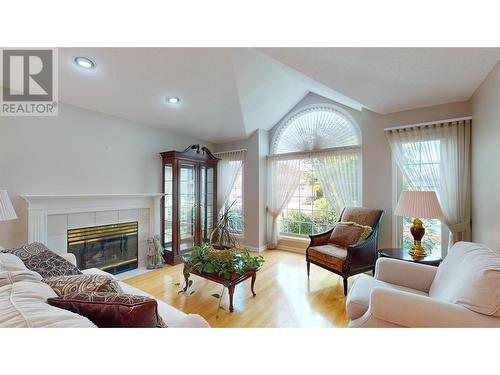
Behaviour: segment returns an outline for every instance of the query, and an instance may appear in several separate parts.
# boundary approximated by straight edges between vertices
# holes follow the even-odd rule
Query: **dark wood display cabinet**
[[[193,247],[209,240],[210,235],[217,218],[217,164],[219,160],[205,147],[198,145],[192,145],[181,152],[177,151],[164,152],[160,154],[162,159],[163,191],[165,195],[162,199],[161,212],[161,219],[162,241],[165,248],[164,257],[167,264],[177,264],[182,262],[182,256],[191,251]]]

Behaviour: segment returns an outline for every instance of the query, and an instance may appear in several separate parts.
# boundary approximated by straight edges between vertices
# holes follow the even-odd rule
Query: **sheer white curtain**
[[[458,240],[470,240],[471,201],[470,192],[470,133],[471,119],[465,119],[407,128],[386,130],[386,135],[391,147],[395,161],[406,179],[410,190],[433,190],[437,193],[444,216],[444,221],[450,231],[449,247]]]
[[[267,209],[272,218],[272,229],[270,242],[268,248],[276,248],[278,244],[279,238],[278,217],[287,205],[294,194],[300,183],[301,170],[300,169],[300,159],[289,159],[281,157],[272,157],[268,159],[268,184]]]
[[[217,153],[214,155],[221,159],[218,164],[217,169],[217,207],[219,213],[226,204],[229,198],[237,177],[242,167],[245,160],[246,152],[245,150],[240,150],[236,151],[232,151]]]
[[[361,167],[361,153],[360,149],[343,149],[313,155],[318,179],[325,196],[333,208],[340,213],[344,207],[352,207],[359,206],[361,202],[361,185],[360,181]]]

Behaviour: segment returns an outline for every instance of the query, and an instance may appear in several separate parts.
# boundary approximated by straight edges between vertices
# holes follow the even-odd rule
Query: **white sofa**
[[[16,256],[9,254],[2,254],[0,261],[0,328],[15,327],[60,327],[71,328],[96,327],[93,323],[83,316],[52,306],[46,303],[47,298],[57,297],[54,291],[46,284],[41,281],[41,277],[38,273],[27,270],[22,261]],[[205,319],[198,315],[185,313],[157,299],[159,314],[167,325],[172,328],[204,328],[209,326]],[[125,283],[117,281],[125,293],[153,297],[144,292]],[[110,275],[98,269],[89,269],[81,272],[88,274],[96,273]],[[76,265],[76,260],[73,254],[64,254],[64,258]]]
[[[350,320],[349,327],[500,327],[500,253],[481,244],[466,242],[458,242],[449,251],[448,255],[438,268],[436,267],[381,257],[377,262],[374,278],[364,275],[355,282],[348,295],[346,302],[346,310]]]

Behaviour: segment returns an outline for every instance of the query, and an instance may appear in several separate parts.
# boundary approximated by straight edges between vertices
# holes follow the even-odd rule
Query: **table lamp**
[[[10,220],[17,219],[17,215],[14,209],[10,199],[6,190],[0,190],[0,221],[6,221]]]
[[[414,239],[414,244],[409,253],[415,257],[424,257],[428,255],[426,251],[421,245],[421,241],[425,233],[425,229],[420,218],[439,219],[443,217],[442,211],[435,192],[433,191],[403,191],[401,194],[396,208],[394,214],[400,216],[407,216],[414,217],[413,223],[410,229],[412,235]]]

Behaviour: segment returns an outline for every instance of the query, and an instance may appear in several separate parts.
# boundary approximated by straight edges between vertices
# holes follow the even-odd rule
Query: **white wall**
[[[161,192],[161,161],[158,153],[172,149],[181,150],[193,143],[201,143],[192,138],[133,123],[129,121],[63,104],[60,104],[58,117],[0,117],[0,189],[8,189],[19,218],[8,222],[0,222],[0,244],[6,247],[21,245],[27,241],[27,207],[20,194],[80,194]]]
[[[500,63],[498,63],[472,97],[472,112],[473,116],[471,149],[472,153],[472,231],[473,241],[483,243],[495,249],[500,249],[500,201],[499,197],[500,175],[499,163],[500,159]]]

